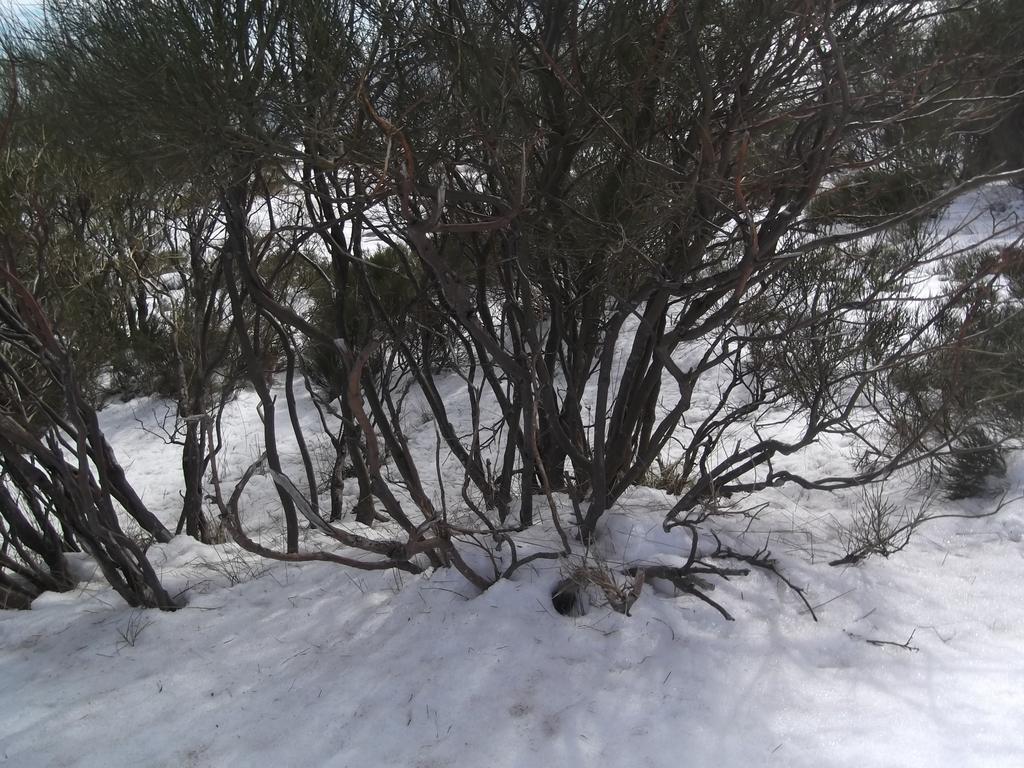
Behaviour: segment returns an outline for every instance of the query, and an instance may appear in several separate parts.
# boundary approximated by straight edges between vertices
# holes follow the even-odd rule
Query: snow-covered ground
[[[187,607],[175,613],[132,611],[95,580],[73,593],[40,597],[32,611],[0,615],[0,758],[18,766],[226,766],[230,765],[561,766],[1020,766],[1024,761],[1024,511],[1020,504],[992,519],[934,522],[902,554],[840,570],[824,564],[830,553],[811,550],[812,534],[849,499],[793,496],[774,516],[776,551],[788,577],[807,588],[820,621],[814,622],[794,595],[767,574],[756,573],[719,587],[714,594],[737,619],[730,623],[693,598],[647,589],[628,617],[597,605],[575,620],[554,613],[548,595],[560,575],[558,565],[528,569],[478,596],[451,571],[415,577],[358,573],[325,564],[291,565],[253,562],[230,547],[205,547],[181,536],[151,554],[169,583],[189,588]],[[625,503],[630,513],[609,519],[610,542],[631,560],[672,550],[659,522],[666,503],[657,491],[637,490]],[[1024,462],[1016,458],[1011,477],[1018,492],[1024,484]],[[915,650],[868,642],[906,643]]]
[[[551,607],[551,589],[575,566],[618,568],[684,557],[691,542],[683,528],[666,534],[660,525],[673,500],[658,491],[636,488],[605,518],[597,551],[568,562],[537,561],[479,596],[454,570],[423,574],[363,573],[328,564],[289,564],[260,561],[229,545],[203,546],[184,536],[148,552],[168,587],[188,604],[176,613],[130,610],[81,558],[82,586],[71,593],[43,595],[28,612],[0,612],[0,763],[18,766],[638,766],[858,766],[1024,766],[1024,467],[1024,454],[1010,456],[1004,509],[987,518],[998,498],[935,502],[932,511],[960,515],[930,522],[902,552],[847,568],[827,565],[843,552],[839,531],[863,501],[858,493],[813,493],[786,487],[743,500],[744,506],[768,504],[756,522],[739,521],[725,539],[749,552],[767,544],[786,578],[806,591],[816,622],[797,595],[771,574],[759,570],[718,584],[712,596],[736,618],[731,622],[697,599],[653,581],[626,617],[596,599],[583,617],[562,617]],[[105,409],[102,423],[137,490],[156,513],[172,524],[180,507],[180,455],[158,432],[165,403],[142,399]],[[241,395],[228,413],[224,472],[236,476],[262,449],[252,393]],[[267,478],[256,478],[242,501],[246,526],[272,538],[280,532],[275,495]],[[841,469],[851,457],[842,445],[821,443],[794,459],[807,467]],[[409,437],[424,466],[433,465],[434,425],[427,419]],[[900,480],[885,488],[890,502],[915,508],[921,488]],[[520,537],[520,546],[553,545],[556,536],[546,521]],[[302,395],[303,420],[313,433],[318,419]],[[306,547],[326,546],[317,533],[303,531]],[[694,401],[716,393],[712,376]],[[443,391],[458,398],[455,380]]]

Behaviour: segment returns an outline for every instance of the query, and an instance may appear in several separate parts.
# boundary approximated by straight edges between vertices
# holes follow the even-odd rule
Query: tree
[[[744,314],[810,263],[832,271],[851,253],[843,247],[935,209],[941,199],[890,212],[870,228],[815,236],[803,212],[827,180],[910,156],[910,136],[896,153],[885,136],[927,113],[950,113],[980,82],[958,78],[947,68],[879,71],[876,53],[915,44],[935,21],[936,11],[913,2],[878,5],[708,2],[691,6],[618,3],[588,6],[568,2],[539,6],[524,2],[435,8],[423,28],[437,54],[430,69],[438,118],[428,127],[398,122],[406,105],[418,97],[367,106],[380,131],[403,150],[403,162],[391,163],[393,213],[441,291],[442,301],[493,377],[492,393],[513,416],[509,440],[520,442],[509,467],[556,489],[573,483],[588,491],[590,505],[580,521],[585,538],[615,498],[643,475],[692,412],[691,396],[698,379],[731,362],[735,372],[716,408],[692,428],[684,474],[697,473],[668,524],[686,524],[690,511],[716,497],[791,481],[815,488],[862,482],[865,478],[802,478],[773,468],[772,458],[797,451],[831,430],[848,429],[867,382],[887,368],[857,366],[817,380],[814,396],[791,415],[806,422],[796,440],[757,436],[728,452],[722,442],[732,426],[778,404],[778,394],[750,388],[740,373],[754,341],[742,326]],[[809,325],[850,324],[851,312],[882,305],[909,271],[930,257],[916,250],[892,253],[876,280],[845,297],[821,295],[811,315],[792,317],[780,338]],[[497,281],[467,285],[432,235],[459,237],[478,274],[486,275],[492,248],[506,271]],[[581,395],[596,374],[598,408],[591,425],[581,419]],[[678,353],[694,343],[702,350],[695,363],[681,367]],[[489,315],[494,305],[510,307],[507,328]],[[663,385],[670,387],[672,406],[658,410]],[[896,346],[888,350],[890,362],[915,350]],[[536,313],[535,295],[541,296],[550,322]],[[625,361],[616,361],[616,347],[626,340]]]
[[[870,450],[879,442],[864,418],[900,370],[942,344],[935,332],[960,314],[963,297],[986,278],[977,273],[914,313],[894,309],[908,294],[907,280],[942,254],[908,228],[974,185],[1018,177],[1006,170],[944,188],[962,154],[934,142],[934,128],[969,131],[1012,102],[1015,94],[989,87],[1009,65],[973,39],[957,47],[936,43],[938,31],[1003,4],[778,0],[535,2],[531,0],[242,2],[104,1],[61,6],[26,56],[42,81],[89,129],[79,140],[111,167],[180,180],[202,177],[213,190],[223,231],[219,258],[240,354],[261,404],[267,464],[288,521],[285,553],[249,540],[238,514],[239,495],[261,461],[218,504],[235,538],[255,551],[285,559],[328,559],[368,568],[453,565],[481,588],[525,562],[491,555],[487,574],[468,564],[460,551],[470,539],[512,546],[508,528],[536,524],[535,496],[542,492],[562,545],[555,558],[574,548],[554,494],[567,494],[580,540],[589,545],[609,508],[682,438],[676,461],[684,491],[664,523],[698,536],[724,510],[718,499],[787,483],[824,490],[863,484],[922,458],[904,446],[844,477],[803,475],[787,467],[784,459],[831,433],[854,435]],[[380,508],[398,535],[383,542],[332,526],[320,518],[315,482],[292,400],[296,334],[332,353],[340,422],[335,447],[347,453],[360,483],[359,522],[372,523]],[[458,509],[430,492],[403,431],[403,393],[411,386],[427,404],[442,447],[464,471]],[[274,347],[286,358],[288,410],[308,478],[304,493],[282,472],[264,356]],[[314,268],[330,295],[333,324],[316,323],[288,300],[285,273],[300,261]],[[459,433],[428,352],[434,343],[450,345],[472,414],[470,434]],[[363,242],[371,236],[389,246],[416,310],[398,317]],[[299,513],[331,537],[375,555],[372,561],[296,551]],[[849,198],[862,207],[840,222],[820,197],[826,190],[877,189],[881,183],[896,193]],[[353,296],[375,331],[367,337],[347,321]],[[720,383],[715,402],[696,402],[697,385],[713,377]],[[392,363],[375,371],[375,355]]]
[[[32,177],[21,164],[25,156],[13,129],[16,89],[8,92],[7,113],[0,132],[5,168],[0,221],[0,519],[0,598],[6,606],[25,607],[43,589],[69,590],[74,584],[63,553],[81,548],[94,557],[109,582],[129,604],[170,609],[177,607],[147,560],[141,545],[124,532],[118,513],[120,509],[145,532],[160,542],[170,541],[170,533],[146,507],[127,480],[99,426],[95,410],[87,400],[78,379],[66,335],[51,324],[52,304],[40,299],[33,288],[40,276],[31,267],[56,261],[51,251],[59,246],[52,208],[41,204],[30,183],[20,186],[19,180]]]

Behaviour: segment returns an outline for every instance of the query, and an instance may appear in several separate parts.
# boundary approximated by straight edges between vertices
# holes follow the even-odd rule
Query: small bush
[[[344,337],[351,344],[358,348],[369,342],[375,330],[383,324],[382,312],[398,332],[403,341],[435,369],[451,366],[453,360],[444,318],[424,295],[423,275],[415,258],[407,249],[386,247],[371,255],[366,261],[364,282],[355,268],[350,277],[350,283],[341,297]],[[309,374],[317,385],[336,396],[340,393],[338,352],[325,344],[307,344],[303,354]],[[310,309],[309,318],[313,324],[333,334],[337,331],[335,286],[325,284],[321,279],[309,288]],[[379,353],[369,360],[371,369],[382,364],[383,354]]]
[[[812,202],[808,210],[811,219],[828,224],[838,222],[869,224],[916,208],[935,198],[942,190],[946,178],[940,168],[901,168],[892,170],[883,168],[872,168],[853,173],[843,178],[833,187],[820,193]]]
[[[790,262],[748,307],[743,318],[747,343],[743,364],[745,378],[754,384],[756,390],[808,407],[839,377],[877,364],[895,349],[909,320],[906,307],[898,303],[871,301],[873,295],[900,290],[898,268],[907,258],[896,244],[879,241],[865,247],[858,244],[843,249],[830,248],[809,252]]]
[[[1004,445],[1019,443],[1024,436],[1024,359],[1024,258],[1017,248],[970,253],[948,265],[945,275],[951,296],[958,297],[956,307],[934,327],[926,342],[931,352],[894,368],[887,380],[888,425],[886,434],[894,451],[907,451],[928,457],[932,471],[930,479],[937,477],[951,499],[966,498],[985,492],[990,478],[1005,475]]]
[[[898,506],[887,499],[883,485],[878,485],[862,489],[862,500],[855,511],[849,524],[837,529],[837,536],[845,551],[844,557],[832,561],[831,565],[843,565],[856,563],[871,555],[880,555],[886,558],[906,547],[915,529],[927,519],[926,510],[928,504],[927,500],[917,511],[912,511],[905,507]]]
[[[961,499],[982,495],[988,488],[989,479],[993,477],[1002,477],[1006,476],[1007,466],[1002,450],[980,427],[972,427],[965,430],[948,456],[944,457],[941,462],[941,470],[945,483],[945,488],[950,499]]]

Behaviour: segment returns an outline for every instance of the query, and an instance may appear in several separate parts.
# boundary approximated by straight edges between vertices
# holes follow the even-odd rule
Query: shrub
[[[808,408],[838,381],[854,376],[884,359],[895,347],[908,321],[906,309],[900,303],[876,301],[876,296],[900,290],[900,278],[892,267],[906,260],[900,243],[879,241],[868,246],[831,247],[806,253],[786,266],[747,308],[742,317],[747,348],[742,367],[757,392]]]
[[[838,528],[838,538],[845,551],[844,556],[829,563],[833,565],[853,564],[871,555],[889,556],[904,549],[909,542],[914,530],[927,519],[926,511],[927,501],[917,510],[913,511],[889,501],[882,484],[862,489],[862,500],[855,511],[849,524]]]
[[[945,270],[949,296],[955,301],[955,310],[933,328],[929,354],[903,362],[888,376],[890,416],[885,429],[893,450],[930,457],[931,476],[937,476],[951,499],[964,498],[984,493],[990,477],[1005,475],[1004,447],[1024,437],[1024,346],[1024,259],[1019,248],[975,251],[951,262]]]
[[[973,425],[959,435],[948,456],[942,458],[940,466],[945,482],[945,489],[950,499],[961,499],[982,495],[988,487],[989,477],[1005,477],[1007,469],[1002,447],[988,436],[982,428]]]
[[[395,328],[399,339],[437,368],[447,367],[453,362],[444,319],[435,307],[424,301],[424,276],[415,259],[406,248],[387,246],[367,257],[365,267],[352,274],[350,283],[341,297],[345,340],[357,349],[370,342],[374,330],[383,325],[382,314]],[[337,378],[340,368],[336,350],[323,344],[309,343],[304,351],[307,368],[312,379],[321,387],[338,397],[341,385]],[[309,289],[310,310],[308,316],[314,325],[332,334],[336,333],[335,287],[320,280],[312,283]],[[370,369],[380,368],[384,355],[378,352],[370,361]]]
[[[839,222],[867,224],[912,210],[935,198],[941,191],[948,176],[939,168],[926,166],[922,168],[903,167],[892,169],[877,167],[855,172],[843,177],[832,187],[818,194],[807,210],[812,221],[828,224]]]

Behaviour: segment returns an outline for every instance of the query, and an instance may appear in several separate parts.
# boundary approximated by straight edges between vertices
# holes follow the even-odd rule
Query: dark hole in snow
[[[580,591],[579,585],[569,579],[565,579],[558,584],[551,594],[552,605],[558,613],[564,616],[581,616],[585,614],[585,606]]]

